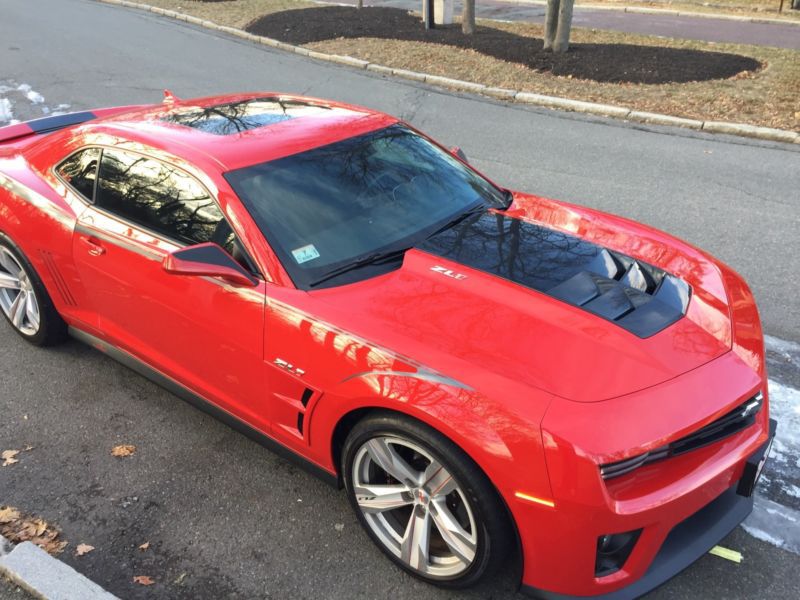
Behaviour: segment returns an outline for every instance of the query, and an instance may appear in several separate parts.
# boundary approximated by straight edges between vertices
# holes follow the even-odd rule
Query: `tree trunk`
[[[470,35],[474,33],[475,27],[475,0],[464,0],[464,3],[462,15],[462,32],[465,34]]]
[[[544,28],[544,50],[551,50],[555,40],[558,22],[558,19],[560,0],[547,0],[546,18]]]
[[[555,40],[553,44],[553,53],[564,53],[568,50],[573,11],[574,0],[561,0],[559,10],[558,25]]]
[[[800,0],[793,0],[792,4],[792,8],[800,10]]]
[[[356,4],[357,9],[362,9],[363,7],[363,0],[357,0],[357,6]]]

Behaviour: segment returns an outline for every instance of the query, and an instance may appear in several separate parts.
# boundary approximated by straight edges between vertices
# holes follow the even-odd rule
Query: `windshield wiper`
[[[455,226],[465,220],[469,217],[484,213],[488,207],[482,203],[481,203],[460,214],[455,217],[429,235],[427,239]]]
[[[378,265],[388,263],[399,258],[402,259],[406,253],[410,248],[403,248],[393,250],[368,254],[356,260],[341,266],[328,272],[320,278],[310,283],[308,287],[314,287],[322,283],[347,272],[369,265]]]
[[[335,269],[328,272],[318,279],[308,284],[309,287],[315,287],[333,278],[356,269],[369,265],[378,265],[388,263],[399,258],[402,259],[406,253],[411,247],[404,248],[380,252],[371,253]],[[488,207],[482,202],[458,215],[439,228],[427,237],[429,238],[456,225],[471,216],[476,216],[485,212]]]

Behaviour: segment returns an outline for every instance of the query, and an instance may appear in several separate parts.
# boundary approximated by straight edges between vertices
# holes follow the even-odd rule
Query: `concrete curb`
[[[127,0],[95,0],[104,3],[138,9],[187,22],[253,42],[291,52],[311,58],[367,70],[387,76],[397,77],[437,86],[456,91],[474,93],[508,101],[566,111],[583,113],[649,124],[674,126],[714,133],[720,133],[765,140],[800,144],[800,132],[755,126],[746,124],[696,120],[671,116],[665,114],[636,111],[626,107],[596,103],[502,88],[488,87],[482,84],[419,72],[388,67],[348,56],[328,54],[285,43],[274,39],[258,36],[233,27],[223,26],[182,13]]]
[[[8,578],[14,583],[37,597],[47,600],[118,600],[117,598],[64,563],[54,558],[30,542],[24,542],[13,547],[4,537],[0,536],[0,573]]]
[[[703,124],[702,130],[714,133],[725,133],[753,137],[782,142],[798,142],[798,133],[779,129],[752,126],[740,124],[734,124],[723,122],[706,121]]]

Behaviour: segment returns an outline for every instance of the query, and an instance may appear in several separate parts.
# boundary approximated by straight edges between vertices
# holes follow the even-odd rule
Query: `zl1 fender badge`
[[[459,280],[463,280],[467,278],[467,275],[455,272],[443,266],[436,266],[430,267],[432,271],[442,274],[453,279]]]
[[[282,369],[299,376],[303,376],[306,372],[304,370],[291,364],[284,360],[279,358],[275,358],[273,362],[277,366]]]

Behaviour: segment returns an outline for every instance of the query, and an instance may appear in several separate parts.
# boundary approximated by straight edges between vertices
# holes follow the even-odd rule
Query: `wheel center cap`
[[[426,491],[422,488],[418,488],[415,493],[417,503],[423,506],[428,506],[430,499],[430,497]]]

